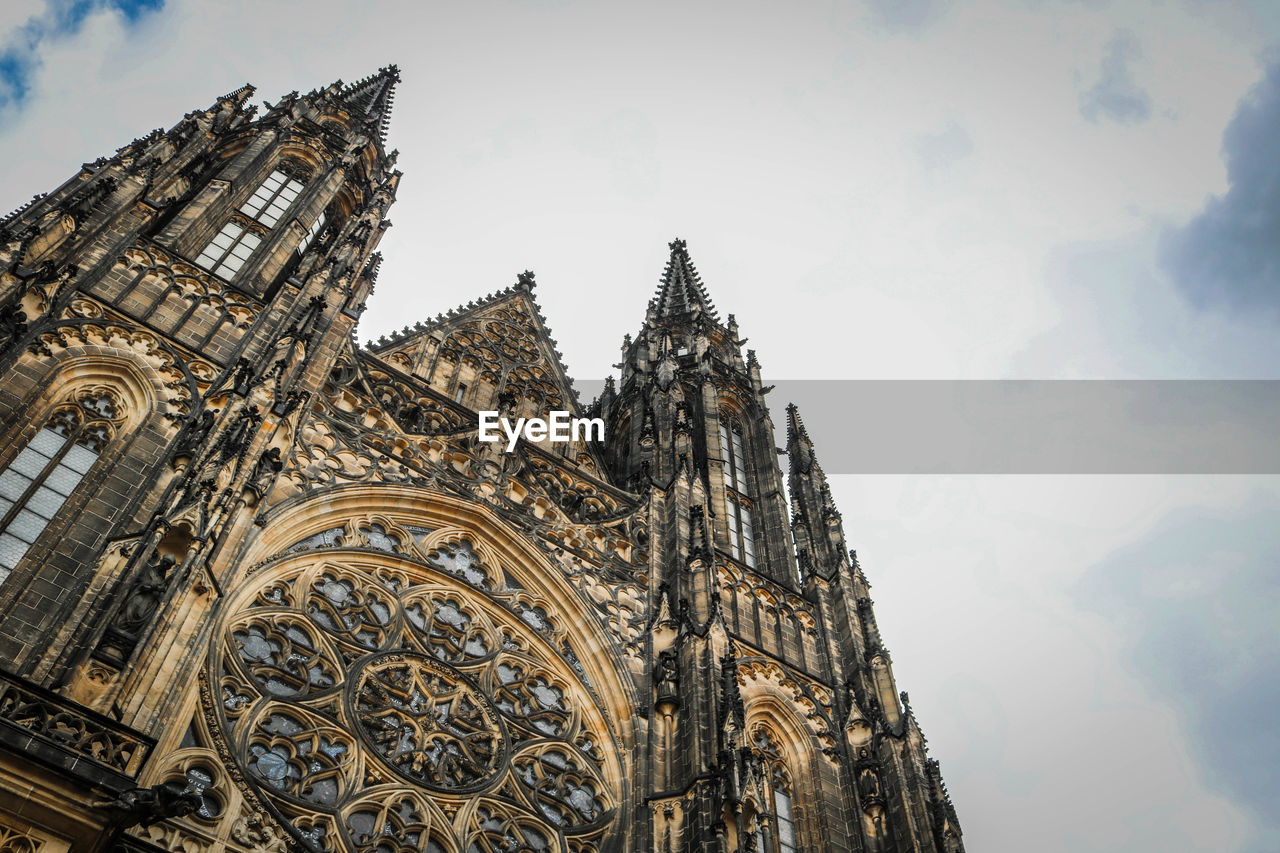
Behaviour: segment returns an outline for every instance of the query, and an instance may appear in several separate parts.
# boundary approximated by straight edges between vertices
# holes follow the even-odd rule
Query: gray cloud
[[[1223,136],[1222,150],[1227,169],[1229,188],[1225,194],[1210,199],[1203,210],[1183,228],[1165,233],[1160,258],[1185,296],[1199,309],[1221,305],[1240,311],[1258,311],[1273,315],[1280,309],[1280,160],[1275,156],[1280,143],[1280,59],[1272,63],[1262,78],[1241,101]]]
[[[950,4],[949,0],[867,0],[867,8],[868,16],[872,24],[892,34],[899,35],[918,35],[933,25],[943,16]]]
[[[1224,791],[1255,818],[1256,834],[1243,849],[1256,853],[1280,849],[1280,782],[1274,770],[1280,760],[1280,733],[1274,725],[1275,708],[1280,704],[1280,645],[1274,616],[1280,609],[1280,534],[1274,524],[1276,508],[1271,501],[1257,501],[1251,510],[1225,515],[1194,508],[1173,513],[1145,537],[1088,570],[1075,590],[1081,605],[1104,616],[1121,634],[1125,646],[1118,650],[1127,664],[1178,710],[1188,734],[1190,746],[1211,787]]]
[[[970,157],[974,151],[974,143],[968,131],[953,120],[946,128],[938,132],[922,134],[914,138],[912,146],[918,162],[928,172],[943,171]]]
[[[1095,84],[1081,95],[1080,112],[1087,119],[1094,122],[1104,118],[1123,123],[1135,123],[1147,120],[1151,113],[1151,97],[1135,81],[1128,62],[1141,57],[1142,51],[1136,35],[1128,29],[1117,29],[1104,47],[1099,78]]]

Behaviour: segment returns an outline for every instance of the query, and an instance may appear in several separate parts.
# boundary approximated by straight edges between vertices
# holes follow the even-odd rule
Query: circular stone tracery
[[[569,640],[550,635],[564,619],[510,578],[497,562],[480,563],[470,542],[441,539],[440,545],[410,559],[333,548],[320,555],[300,552],[254,577],[225,618],[210,659],[207,705],[219,737],[234,757],[239,781],[302,845],[331,853],[398,853],[389,840],[400,841],[399,853],[496,853],[518,849],[551,853],[594,853],[615,824],[619,802],[606,774],[610,759],[598,744],[606,726],[573,666],[555,649]]]
[[[502,770],[507,744],[498,716],[488,699],[453,669],[419,653],[390,652],[369,659],[349,687],[358,732],[386,765],[415,783],[436,791],[457,792],[479,790]]]

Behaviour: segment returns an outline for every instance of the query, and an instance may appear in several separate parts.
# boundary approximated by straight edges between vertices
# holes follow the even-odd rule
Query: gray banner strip
[[[828,474],[1280,474],[1280,380],[1054,380],[940,381],[778,380],[766,399],[772,412],[778,445],[786,441],[786,403],[795,402],[815,446],[818,460]],[[590,399],[602,383],[588,382],[579,385],[584,400]]]

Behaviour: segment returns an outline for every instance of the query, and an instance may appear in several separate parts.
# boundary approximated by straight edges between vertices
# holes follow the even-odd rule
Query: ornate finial
[[[709,318],[715,320],[717,315],[687,250],[686,240],[678,238],[668,243],[671,253],[658,288],[649,306],[646,322],[651,323],[662,318],[674,318],[699,330],[705,329],[704,321]]]
[[[531,270],[526,270],[518,274],[517,279],[516,287],[525,290],[531,290],[536,286],[535,275]]]

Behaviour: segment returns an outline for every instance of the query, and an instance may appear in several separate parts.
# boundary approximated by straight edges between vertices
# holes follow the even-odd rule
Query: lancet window
[[[797,853],[799,846],[793,804],[791,777],[775,743],[773,735],[765,727],[758,727],[753,733],[754,759],[760,785],[761,805],[763,810],[773,812],[757,822],[756,845],[758,853]]]
[[[755,567],[755,542],[753,522],[748,490],[747,466],[745,461],[743,429],[738,423],[722,421],[720,427],[721,448],[724,455],[724,474],[728,504],[728,521],[730,548],[733,557],[742,561],[751,567]]]
[[[121,413],[119,401],[105,389],[83,392],[74,401],[57,407],[46,423],[0,473],[0,584],[9,576],[91,468],[112,436]]]
[[[196,259],[198,265],[227,280],[234,277],[299,196],[304,186],[300,178],[278,167],[265,179],[224,225]],[[304,247],[323,226],[324,216],[320,215],[303,241]]]

